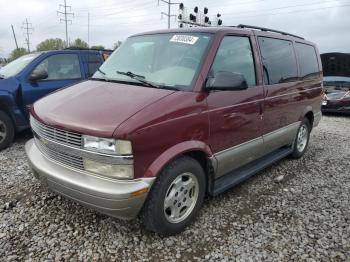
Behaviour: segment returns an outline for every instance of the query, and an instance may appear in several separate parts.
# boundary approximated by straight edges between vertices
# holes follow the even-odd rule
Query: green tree
[[[28,53],[27,49],[23,48],[17,48],[15,49],[11,52],[8,61],[9,59],[9,63],[10,62],[26,54],[28,54]]]
[[[92,49],[96,49],[103,50],[106,48],[102,45],[96,45],[89,47]]]
[[[114,50],[118,48],[118,46],[119,48],[122,43],[122,41],[116,41],[118,42],[114,43],[114,47],[113,48]]]
[[[79,38],[75,39],[73,43],[70,45],[71,47],[82,48],[88,48],[88,44],[86,42]]]
[[[51,39],[47,39],[37,45],[37,51],[55,50],[60,50],[64,48],[65,46],[65,44],[63,40],[59,38],[53,38]]]

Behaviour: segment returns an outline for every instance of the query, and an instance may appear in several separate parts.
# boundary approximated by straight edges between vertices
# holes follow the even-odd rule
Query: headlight
[[[84,165],[85,170],[94,173],[113,178],[130,179],[132,179],[134,175],[133,172],[133,165],[116,165],[97,162],[89,159],[83,159]]]
[[[119,140],[102,138],[91,136],[83,135],[83,145],[84,149],[85,149],[97,152],[110,154],[121,155],[131,155],[132,153],[132,149],[131,142],[129,141],[123,140]]]

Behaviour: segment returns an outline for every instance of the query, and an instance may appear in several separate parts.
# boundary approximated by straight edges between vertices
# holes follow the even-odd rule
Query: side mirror
[[[243,90],[248,88],[248,86],[245,78],[243,74],[241,74],[233,72],[224,71],[220,71],[212,78],[208,78],[206,86],[207,91],[208,90],[217,90],[226,91]]]
[[[47,71],[43,70],[39,70],[41,71],[33,71],[29,77],[29,81],[34,82],[48,78],[48,74]]]

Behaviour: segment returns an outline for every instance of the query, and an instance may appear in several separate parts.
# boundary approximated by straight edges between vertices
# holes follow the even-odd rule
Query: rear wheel
[[[142,222],[147,229],[158,233],[162,235],[172,235],[183,231],[196,217],[202,205],[205,193],[206,183],[206,178],[203,170],[201,166],[197,161],[190,157],[181,157],[170,163],[161,173],[153,185],[142,211],[140,215]]]
[[[293,151],[291,155],[293,158],[297,159],[303,156],[303,155],[306,151],[309,143],[311,128],[310,122],[305,118],[299,127],[294,143],[293,147]]]
[[[1,111],[0,112],[0,150],[7,148],[11,143],[13,140],[15,133],[15,131],[13,123],[11,119],[5,112]]]

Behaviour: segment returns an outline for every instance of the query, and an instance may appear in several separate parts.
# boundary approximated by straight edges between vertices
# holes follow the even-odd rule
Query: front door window
[[[48,57],[41,62],[33,71],[40,71],[44,70],[48,73],[48,77],[44,80],[59,80],[78,79],[82,78],[82,77],[78,55],[74,54],[59,54],[53,55]]]

